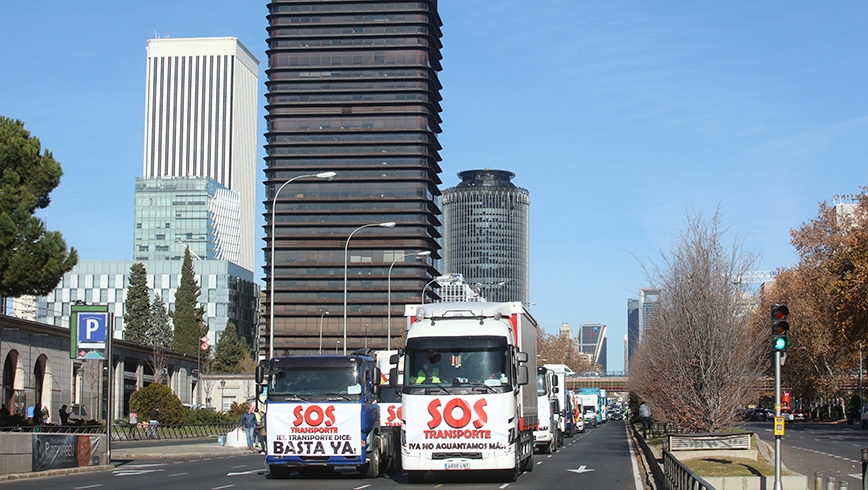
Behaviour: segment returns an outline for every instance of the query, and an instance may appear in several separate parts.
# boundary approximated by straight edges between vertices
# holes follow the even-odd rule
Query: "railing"
[[[143,440],[151,438],[162,439],[190,439],[224,435],[238,427],[238,423],[221,423],[219,424],[178,424],[174,425],[158,424],[155,432],[148,424],[143,424],[132,427],[128,425],[112,425],[111,441]],[[65,426],[53,425],[29,426],[0,427],[0,432],[24,432],[78,434],[103,434],[107,431],[104,425],[69,425]]]
[[[701,478],[693,473],[668,451],[664,449],[663,454],[663,461],[665,480],[665,486],[666,490],[714,490],[714,487],[707,483]]]

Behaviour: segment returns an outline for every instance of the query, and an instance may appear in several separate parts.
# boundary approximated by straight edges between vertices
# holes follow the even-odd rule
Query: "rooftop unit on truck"
[[[500,471],[507,480],[514,481],[523,470],[532,471],[533,433],[538,424],[537,390],[532,377],[536,372],[536,349],[537,323],[520,303],[442,303],[407,306],[406,313],[410,324],[405,345],[399,356],[394,356],[393,365],[403,358],[404,366],[402,405],[403,424],[401,441],[402,465],[412,483],[422,481],[426,471],[470,470],[475,471]]]
[[[371,356],[356,354],[348,356],[334,355],[317,355],[278,357],[257,369],[257,383],[261,386],[267,374],[267,412],[266,423],[267,439],[266,464],[273,478],[287,478],[293,469],[301,473],[315,471],[345,469],[356,471],[367,477],[378,477],[382,468],[394,467],[395,461],[390,461],[390,455],[395,453],[394,447],[398,442],[387,432],[381,431],[379,407],[376,398],[379,392],[380,372]]]

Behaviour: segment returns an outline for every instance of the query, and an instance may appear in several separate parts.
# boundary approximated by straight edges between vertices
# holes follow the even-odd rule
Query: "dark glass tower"
[[[529,302],[529,191],[514,185],[511,181],[516,175],[510,171],[484,169],[459,172],[460,184],[443,192],[443,203],[445,230],[444,261],[444,273],[462,273],[467,284],[476,289],[487,301],[500,302]]]
[[[439,258],[438,231],[440,210],[434,201],[439,195],[440,82],[441,25],[436,0],[401,1],[341,0],[275,0],[268,4],[266,191],[266,287],[271,284],[270,267],[274,259],[274,291],[267,292],[268,308],[274,308],[274,353],[333,352],[365,347],[386,348],[388,305],[391,301],[392,339],[402,333],[404,304],[419,302],[422,289],[437,272],[432,264]],[[275,192],[290,178],[330,171],[338,173],[332,182],[306,177],[290,183],[275,199]],[[347,344],[343,345],[346,262]],[[395,228],[360,226],[395,221]],[[275,213],[275,234],[271,236],[271,211]],[[415,257],[419,251],[431,251],[431,256]]]

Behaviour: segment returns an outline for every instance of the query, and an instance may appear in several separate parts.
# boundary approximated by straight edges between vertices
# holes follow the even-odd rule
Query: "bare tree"
[[[699,213],[688,213],[685,230],[676,238],[668,255],[664,254],[662,262],[645,268],[649,281],[659,292],[659,299],[641,336],[635,357],[631,362],[629,387],[651,406],[655,419],[670,422],[683,429],[704,432],[720,431],[735,422],[735,412],[750,397],[756,381],[768,363],[767,331],[753,328],[749,322],[748,295],[740,279],[752,266],[756,256],[744,251],[738,239],[729,244],[724,243],[725,229],[721,228],[719,207],[710,219],[706,219]]]
[[[155,382],[162,383],[167,371],[168,361],[165,349],[155,344],[152,349],[151,355],[147,361],[153,372]]]
[[[83,363],[82,374],[85,382],[88,387],[89,397],[89,415],[92,420],[97,419],[95,406],[96,401],[99,397],[103,370],[104,360],[88,359]]]

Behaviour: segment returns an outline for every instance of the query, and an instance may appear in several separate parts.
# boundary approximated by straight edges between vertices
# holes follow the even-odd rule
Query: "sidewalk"
[[[185,439],[151,440],[123,442],[114,441],[111,445],[111,461],[107,465],[70,468],[13,474],[0,474],[0,482],[27,479],[40,478],[88,472],[111,471],[118,465],[130,460],[143,459],[192,459],[204,457],[225,456],[254,455],[261,454],[255,451],[249,451],[244,447],[226,445],[222,446],[218,445],[217,438],[213,438],[191,440]]]

